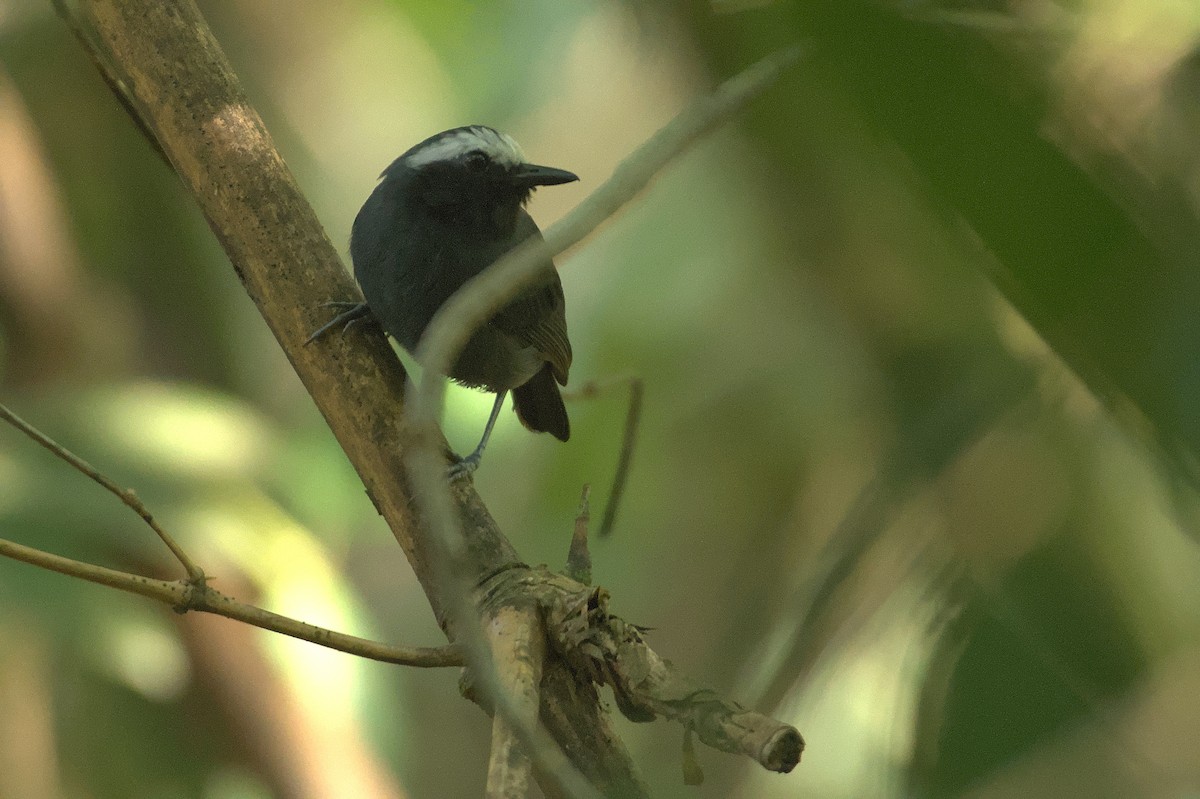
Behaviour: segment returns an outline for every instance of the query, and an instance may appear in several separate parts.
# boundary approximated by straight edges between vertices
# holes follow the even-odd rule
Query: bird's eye
[[[466,166],[472,171],[477,172],[483,171],[490,163],[490,159],[484,152],[476,150],[468,153],[465,157]]]

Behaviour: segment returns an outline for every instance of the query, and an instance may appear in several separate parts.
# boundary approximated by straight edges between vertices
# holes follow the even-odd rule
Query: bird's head
[[[517,209],[526,202],[536,187],[561,184],[578,180],[576,175],[568,171],[529,163],[521,149],[512,138],[489,127],[476,125],[451,129],[435,135],[414,146],[398,159],[384,174],[385,179],[400,172],[404,177],[406,201],[427,210],[437,216],[447,216],[455,219],[500,218],[515,214]]]

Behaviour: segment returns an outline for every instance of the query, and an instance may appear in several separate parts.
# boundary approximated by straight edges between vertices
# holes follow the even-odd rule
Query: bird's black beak
[[[531,188],[539,186],[557,185],[577,181],[579,177],[571,172],[555,168],[530,164],[520,164],[512,170],[510,174],[512,181],[522,188]]]

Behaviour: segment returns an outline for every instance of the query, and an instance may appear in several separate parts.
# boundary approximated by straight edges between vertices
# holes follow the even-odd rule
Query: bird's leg
[[[369,317],[371,312],[367,303],[363,302],[332,301],[323,303],[322,307],[336,308],[340,311],[334,318],[310,334],[303,344],[307,345],[320,338],[331,329],[341,325],[343,333],[347,331],[354,325]]]
[[[474,451],[469,455],[459,460],[448,468],[448,475],[452,480],[461,478],[472,474],[478,467],[484,450],[488,442],[494,426],[497,420],[507,394],[507,390],[498,392],[481,439]]]

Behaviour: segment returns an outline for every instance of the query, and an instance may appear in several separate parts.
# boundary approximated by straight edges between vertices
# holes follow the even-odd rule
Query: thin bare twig
[[[584,484],[567,559],[565,574],[572,579],[589,586],[592,580],[592,566],[588,544],[588,530],[590,519],[590,485]]]
[[[644,382],[640,377],[627,376],[601,382],[589,381],[563,399],[586,398],[595,397],[614,384],[627,383],[629,387],[629,402],[622,437],[622,443],[604,515],[598,533],[602,539],[610,535],[615,523],[615,518],[627,483],[639,427],[644,393]]]
[[[88,463],[18,416],[4,405],[0,403],[0,417],[61,459],[102,486],[138,514],[169,548],[188,573],[187,581],[163,581],[74,560],[12,542],[0,539],[0,554],[40,567],[163,602],[180,612],[192,610],[213,613],[330,648],[380,661],[422,667],[463,665],[461,653],[451,646],[436,648],[407,648],[395,647],[326,629],[239,602],[207,587],[204,572],[194,564],[131,490],[122,489]]]
[[[396,647],[323,628],[237,601],[201,583],[189,581],[166,581],[111,569],[57,555],[0,538],[0,555],[49,570],[162,602],[180,613],[195,611],[215,614],[332,649],[378,661],[424,668],[463,665],[465,661],[460,651],[452,645],[440,647]]]
[[[629,404],[624,429],[622,444],[609,498],[598,534],[602,538],[608,537],[612,531],[617,513],[627,482],[640,421],[644,389],[644,384],[640,378],[630,378],[630,387]]]
[[[459,566],[465,547],[445,473],[445,457],[441,449],[438,424],[444,400],[445,387],[443,377],[473,332],[533,279],[546,261],[584,238],[643,190],[653,177],[691,144],[729,118],[776,81],[801,55],[799,46],[773,54],[722,84],[710,95],[695,101],[618,166],[612,177],[547,233],[544,240],[533,239],[518,247],[463,286],[434,316],[419,346],[416,359],[425,367],[419,385],[410,376],[408,419],[413,435],[404,459],[418,505],[428,518],[434,541],[429,542],[441,552],[436,567],[447,599],[446,607],[456,640],[463,648],[474,675],[498,714],[503,714],[538,767],[569,796],[596,796],[596,790],[585,781],[539,724],[526,724],[518,708],[499,681],[487,642],[470,599],[475,586],[464,584]]]
[[[123,489],[89,463],[71,452],[18,416],[4,405],[0,403],[0,418],[19,430],[71,466],[110,492],[146,522],[184,568],[190,581],[197,584],[203,584],[205,577],[204,573],[165,530],[156,522],[151,513],[131,489]]]

